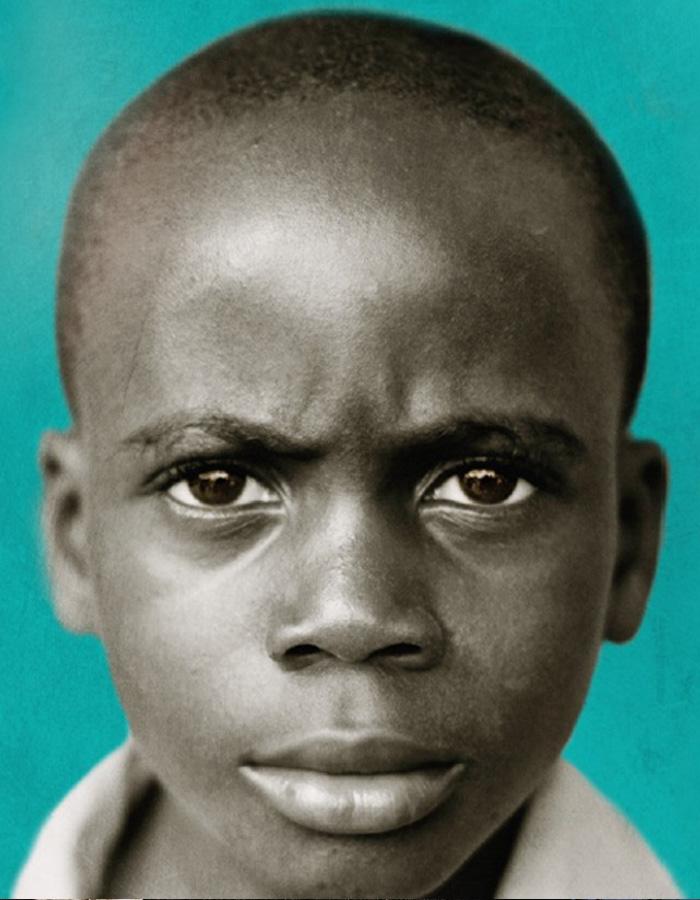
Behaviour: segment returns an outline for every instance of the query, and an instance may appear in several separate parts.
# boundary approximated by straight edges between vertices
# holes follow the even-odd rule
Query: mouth
[[[272,751],[259,753],[239,767],[243,777],[280,815],[302,827],[328,834],[347,835],[378,834],[403,828],[425,818],[448,799],[457,786],[466,768],[463,762],[394,735],[373,734],[367,735],[322,733]]]

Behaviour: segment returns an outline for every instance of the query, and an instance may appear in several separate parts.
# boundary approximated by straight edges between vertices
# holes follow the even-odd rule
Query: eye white
[[[240,494],[233,500],[228,503],[207,503],[196,497],[193,493],[190,483],[194,478],[184,478],[171,485],[166,492],[167,496],[180,505],[191,508],[212,511],[231,509],[259,503],[274,503],[278,501],[277,495],[258,480],[249,475],[243,475],[244,484]],[[211,473],[215,473],[220,470],[212,469]],[[201,474],[209,474],[205,472]]]
[[[535,488],[530,482],[523,478],[518,478],[512,491],[506,498],[499,502],[493,503],[481,502],[466,493],[461,484],[462,476],[455,474],[446,479],[430,492],[430,501],[444,501],[455,504],[483,508],[495,508],[517,504],[525,500],[534,493]],[[487,468],[480,471],[492,471]]]

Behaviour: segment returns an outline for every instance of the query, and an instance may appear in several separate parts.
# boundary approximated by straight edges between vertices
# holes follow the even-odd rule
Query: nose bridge
[[[309,545],[306,560],[309,583],[306,589],[310,601],[324,606],[353,609],[358,617],[384,618],[387,613],[417,604],[424,589],[417,582],[409,560],[412,540],[408,529],[391,520],[380,504],[372,498],[348,498],[333,506],[323,528]]]
[[[348,498],[333,505],[323,523],[318,523],[313,537],[302,542],[297,559],[297,569],[282,618],[278,621],[273,642],[275,658],[312,661],[331,657],[344,662],[389,661],[413,668],[426,667],[438,658],[442,644],[442,631],[430,605],[428,586],[418,566],[419,549],[411,541],[410,529],[390,519],[373,499]]]
[[[375,503],[359,500],[337,505],[329,519],[327,527],[318,538],[313,554],[320,578],[319,585],[323,591],[344,596],[358,604],[368,601],[373,609],[380,600],[389,601],[401,581],[411,576],[407,566],[401,566],[401,543],[396,527]],[[404,545],[411,542],[405,529],[403,539]]]

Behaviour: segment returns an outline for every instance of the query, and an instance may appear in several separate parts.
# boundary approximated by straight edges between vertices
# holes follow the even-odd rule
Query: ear
[[[92,587],[89,572],[85,493],[86,485],[84,453],[76,432],[49,432],[43,435],[40,451],[40,460],[44,481],[44,493],[42,523],[46,545],[48,565],[56,614],[63,625],[70,630],[79,633],[95,633],[97,629]]]
[[[618,498],[618,550],[605,638],[614,642],[622,643],[632,638],[641,624],[655,573],[660,543],[668,480],[667,462],[659,446],[649,441],[638,441],[626,436],[621,443],[618,464],[619,493]]]

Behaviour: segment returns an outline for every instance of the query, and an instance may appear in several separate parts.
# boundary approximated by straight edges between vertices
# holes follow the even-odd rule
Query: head
[[[579,714],[602,641],[627,641],[640,625],[654,571],[665,482],[660,449],[632,438],[627,428],[644,367],[648,306],[646,242],[636,209],[614,160],[577,111],[523,64],[472,37],[392,19],[322,15],[274,22],[220,41],[172,71],[128,108],[102,138],[81,175],[68,216],[59,282],[58,315],[62,371],[75,421],[70,432],[45,437],[46,522],[58,614],[68,627],[101,637],[137,744],[192,835],[207,835],[220,870],[239,873],[228,889],[250,896],[412,896],[438,888],[525,802],[558,756]],[[346,804],[336,776],[340,767],[369,798],[377,771],[426,767],[449,775],[439,790],[400,781],[384,819]],[[336,810],[314,806],[294,780],[278,791],[267,769],[290,765],[335,771]],[[424,809],[410,791],[433,798]]]

